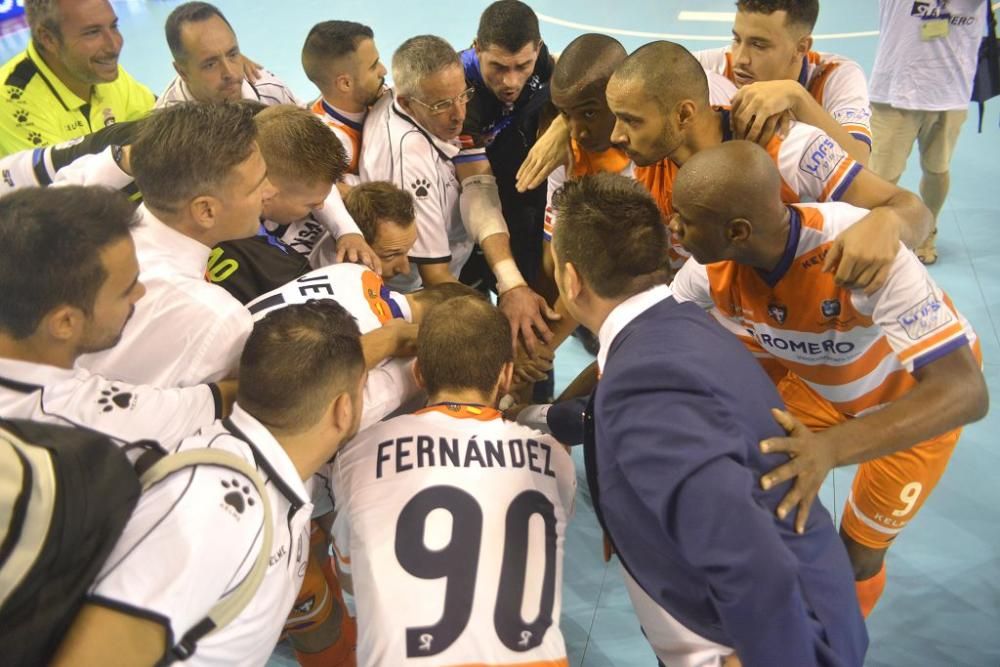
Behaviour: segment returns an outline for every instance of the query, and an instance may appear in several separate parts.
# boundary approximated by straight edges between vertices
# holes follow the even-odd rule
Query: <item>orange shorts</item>
[[[843,512],[841,528],[850,538],[864,546],[879,550],[888,548],[895,537],[918,512],[944,472],[961,433],[959,428],[904,450],[859,465]],[[778,383],[778,389],[790,412],[811,430],[820,431],[845,421],[846,417],[816,393],[797,376],[790,373]]]
[[[309,559],[303,582],[288,619],[284,627],[284,632],[294,634],[308,631],[323,624],[330,616],[336,603],[335,597],[324,569],[323,553],[326,549],[326,537],[322,530],[314,523],[312,527]],[[329,562],[329,555],[324,559]]]

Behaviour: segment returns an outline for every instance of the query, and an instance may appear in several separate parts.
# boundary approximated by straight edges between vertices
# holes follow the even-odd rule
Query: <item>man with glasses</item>
[[[405,41],[393,56],[392,67],[396,88],[375,104],[365,123],[360,169],[361,181],[386,180],[413,194],[417,226],[417,239],[408,256],[414,267],[408,275],[395,277],[389,284],[401,291],[411,291],[420,286],[456,281],[476,242],[480,244],[497,279],[502,309],[530,347],[537,340],[533,328],[545,328],[544,317],[557,317],[526,284],[511,256],[509,231],[501,213],[495,180],[482,174],[459,181],[454,160],[463,148],[458,140],[474,90],[468,86],[459,56],[444,39],[424,34]]]

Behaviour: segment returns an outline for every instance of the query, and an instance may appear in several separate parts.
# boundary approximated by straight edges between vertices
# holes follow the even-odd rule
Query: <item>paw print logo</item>
[[[20,100],[23,94],[23,90],[15,87],[8,87],[8,98],[11,102],[15,101]]]
[[[28,140],[32,142],[32,144],[36,146],[40,146],[43,142],[42,136],[37,132],[33,131],[28,133]]]
[[[250,495],[250,488],[246,485],[241,486],[238,480],[233,479],[230,481],[221,481],[223,488],[230,489],[223,498],[224,502],[230,506],[239,514],[243,514],[247,506],[254,506],[256,501]]]
[[[411,184],[415,197],[420,198],[426,198],[430,192],[430,182],[423,178],[418,178]]]
[[[29,118],[29,112],[23,109],[15,110],[14,115],[15,120],[20,124],[27,122]]]
[[[132,393],[120,391],[118,387],[114,386],[101,391],[101,398],[97,401],[101,408],[102,412],[110,412],[117,408],[126,409],[130,407],[132,400]]]

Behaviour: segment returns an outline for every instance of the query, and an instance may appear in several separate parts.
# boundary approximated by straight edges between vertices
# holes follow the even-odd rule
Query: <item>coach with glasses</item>
[[[378,101],[365,120],[360,166],[361,181],[387,180],[413,195],[418,238],[409,254],[411,273],[394,278],[389,284],[399,291],[412,291],[418,287],[456,280],[478,241],[497,280],[499,293],[504,296],[500,307],[530,348],[536,340],[534,330],[547,331],[544,316],[554,317],[542,298],[528,287],[512,258],[508,227],[503,217],[493,176],[472,176],[460,182],[455,165],[462,162],[460,137],[474,89],[468,85],[459,56],[447,41],[432,35],[420,35],[403,42],[392,58],[392,74],[395,88]]]

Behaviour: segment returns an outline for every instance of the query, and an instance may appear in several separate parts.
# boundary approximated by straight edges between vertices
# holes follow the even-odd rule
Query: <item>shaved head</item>
[[[684,163],[675,180],[673,201],[676,217],[670,224],[677,237],[699,262],[703,264],[746,257],[761,242],[770,243],[784,232],[786,209],[781,197],[781,177],[773,160],[763,148],[749,141],[731,141],[700,151]]]
[[[588,33],[573,40],[560,55],[555,67],[551,82],[552,89],[562,95],[572,94],[595,85],[600,87],[602,95],[607,82],[618,67],[627,57],[626,49],[614,38],[602,34]]]
[[[772,210],[781,206],[781,179],[776,165],[768,153],[757,144],[747,141],[729,141],[718,146],[700,151],[686,162],[680,171],[675,182],[674,197],[705,208],[722,218],[748,217],[749,213]]]
[[[699,61],[683,46],[669,41],[655,41],[641,47],[626,58],[614,73],[613,78],[616,82],[633,84],[633,88],[644,90],[657,101],[664,112],[671,111],[681,100],[692,100],[700,107],[709,106],[709,92],[707,76]]]
[[[606,90],[609,79],[615,70],[627,57],[624,47],[616,40],[605,35],[585,34],[574,40],[562,53],[555,67],[551,85],[551,101],[568,122],[571,136],[583,150],[596,153],[611,149],[611,135],[615,120],[606,100]]]

